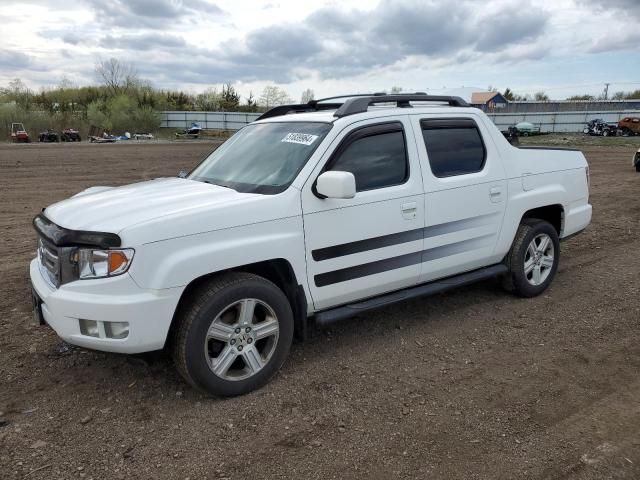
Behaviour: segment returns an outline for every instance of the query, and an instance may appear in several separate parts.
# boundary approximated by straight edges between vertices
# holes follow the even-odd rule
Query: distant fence
[[[505,130],[510,126],[522,122],[529,122],[540,128],[541,132],[574,133],[581,132],[588,121],[599,117],[607,122],[616,122],[625,117],[631,116],[640,117],[640,109],[631,111],[580,111],[576,112],[492,113],[487,114],[500,130]],[[262,113],[221,112],[177,111],[166,111],[161,113],[162,119],[161,127],[184,129],[189,127],[192,122],[199,123],[202,128],[206,129],[229,130],[238,130],[247,124],[256,120]]]
[[[230,130],[238,130],[247,124],[256,120],[262,113],[226,112],[181,111],[165,111],[161,113],[161,127],[169,128],[184,129],[190,127],[191,123],[195,122],[205,129]]]
[[[573,112],[615,112],[633,110],[640,110],[640,98],[633,100],[564,101],[510,101],[504,107],[492,109],[488,109],[486,105],[478,106],[488,113],[530,113]]]
[[[600,118],[607,122],[616,123],[621,119],[627,117],[640,117],[640,110],[633,111],[616,111],[618,112],[604,111],[571,112],[543,113],[514,113],[510,114],[500,113],[488,113],[488,115],[500,130],[506,130],[509,126],[514,125],[520,122],[528,122],[539,128],[541,132],[550,133],[574,133],[581,132],[588,121],[593,119]]]

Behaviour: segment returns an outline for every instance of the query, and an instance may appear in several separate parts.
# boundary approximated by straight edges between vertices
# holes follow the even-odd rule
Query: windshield
[[[191,173],[188,178],[228,187],[243,193],[258,193],[273,194],[283,192],[291,183],[331,128],[332,124],[311,122],[281,122],[249,125],[234,135],[216,150]]]

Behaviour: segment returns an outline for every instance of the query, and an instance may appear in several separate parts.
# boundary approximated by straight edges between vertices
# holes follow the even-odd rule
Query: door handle
[[[415,202],[409,202],[401,204],[401,208],[402,214],[404,218],[409,220],[411,219],[415,219],[417,214],[417,203]]]
[[[501,201],[502,190],[501,187],[496,186],[492,187],[491,187],[489,192],[490,198],[493,203],[497,203]]]

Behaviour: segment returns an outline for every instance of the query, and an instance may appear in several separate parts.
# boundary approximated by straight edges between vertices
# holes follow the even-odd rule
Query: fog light
[[[83,319],[79,319],[80,329],[81,334],[83,335],[95,337],[99,337],[98,322],[96,321]]]
[[[127,337],[129,333],[129,322],[104,322],[105,335],[109,338],[116,339],[123,339]]]

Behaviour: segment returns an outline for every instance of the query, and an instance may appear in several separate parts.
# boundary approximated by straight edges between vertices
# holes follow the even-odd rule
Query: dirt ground
[[[35,235],[29,222],[42,207],[93,185],[113,185],[174,174],[197,163],[213,147],[213,143],[141,145],[0,145],[0,277],[4,291],[0,305],[0,479],[145,478],[166,479],[318,478],[525,479],[639,479],[640,475],[640,178],[631,167],[632,146],[583,146],[591,165],[594,220],[587,232],[563,244],[561,266],[551,289],[541,297],[525,300],[506,295],[495,282],[487,282],[434,297],[408,301],[315,333],[311,341],[295,344],[282,372],[266,387],[246,396],[227,400],[211,399],[187,387],[164,354],[131,357],[78,350],[59,352],[60,341],[48,327],[31,327],[28,264],[35,252]]]

